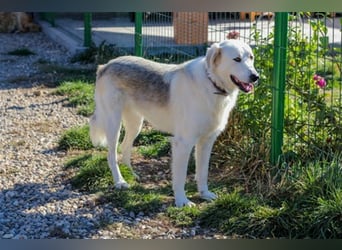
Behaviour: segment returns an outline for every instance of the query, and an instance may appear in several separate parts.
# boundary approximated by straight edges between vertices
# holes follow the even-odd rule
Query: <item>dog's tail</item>
[[[102,103],[103,98],[101,95],[101,91],[98,89],[101,83],[100,84],[101,78],[101,73],[103,70],[104,66],[100,65],[98,68],[97,73],[97,77],[95,91],[95,111],[93,115],[91,117],[89,122],[90,130],[90,137],[92,142],[94,146],[106,146],[107,144],[107,140],[105,131],[106,117],[105,112],[105,108],[103,105],[103,101]]]

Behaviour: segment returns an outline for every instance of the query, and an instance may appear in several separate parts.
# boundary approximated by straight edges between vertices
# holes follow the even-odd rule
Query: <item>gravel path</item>
[[[65,182],[67,173],[63,169],[63,164],[66,159],[65,153],[54,150],[62,132],[71,127],[87,124],[87,118],[77,115],[75,109],[63,105],[64,97],[51,95],[53,88],[44,87],[39,80],[39,70],[37,62],[45,61],[66,65],[70,56],[67,51],[50,40],[42,33],[32,33],[30,34],[0,34],[0,177],[0,239],[78,238],[215,238],[214,234],[201,230],[197,227],[191,228],[176,228],[156,214],[151,217],[142,213],[134,213],[113,207],[113,204],[96,204],[96,194],[83,193],[72,189],[70,184]],[[18,56],[8,55],[9,51],[25,47],[36,54],[28,56]]]

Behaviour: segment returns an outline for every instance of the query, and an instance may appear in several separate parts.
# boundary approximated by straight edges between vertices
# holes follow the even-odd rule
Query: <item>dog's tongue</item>
[[[240,82],[240,86],[246,91],[244,92],[248,92],[247,93],[252,91],[254,87],[254,85],[250,83],[248,83]]]
[[[254,87],[253,83],[247,83],[239,80],[236,76],[232,75],[231,76],[231,77],[233,81],[240,89],[246,93],[248,93],[252,91]]]

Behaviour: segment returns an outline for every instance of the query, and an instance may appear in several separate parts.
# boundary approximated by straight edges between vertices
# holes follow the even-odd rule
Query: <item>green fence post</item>
[[[274,62],[273,83],[272,106],[271,146],[271,163],[274,165],[278,163],[280,156],[282,152],[283,138],[284,120],[284,108],[286,69],[287,60],[288,26],[288,12],[280,12],[275,14],[274,49]]]
[[[84,13],[84,46],[86,47],[90,47],[92,43],[91,25],[92,19],[92,14],[90,13]]]
[[[143,53],[141,52],[143,51],[142,48],[142,12],[135,12],[135,55],[141,57]]]
[[[55,13],[49,12],[45,13],[42,14],[43,19],[50,23],[52,27],[53,27],[57,26],[55,24]]]

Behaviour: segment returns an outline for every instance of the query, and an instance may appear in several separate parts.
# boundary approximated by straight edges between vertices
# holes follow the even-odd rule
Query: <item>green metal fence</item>
[[[308,14],[303,13],[303,19],[291,22],[288,31],[288,53],[286,77],[285,113],[284,117],[285,125],[283,151],[289,157],[316,157],[319,155],[341,152],[342,146],[342,98],[341,89],[342,85],[341,70],[342,55],[341,28],[341,18],[332,18],[326,15],[320,14],[315,17],[304,17]]]
[[[261,76],[260,84],[253,95],[241,95],[237,107],[241,120],[239,125],[244,128],[254,142],[262,141],[268,145],[264,150],[269,150],[270,161],[275,165],[283,156],[288,160],[304,157],[316,157],[320,155],[342,152],[342,78],[341,74],[342,58],[342,47],[341,18],[340,14],[314,13],[253,13],[237,13],[221,12],[199,13],[181,13],[159,12],[156,13],[134,13],[135,22],[117,23],[113,20],[111,35],[116,46],[126,53],[141,56],[163,62],[178,63],[199,56],[204,55],[207,48],[212,42],[218,42],[239,32],[239,39],[243,39],[253,47],[255,54],[255,65]],[[84,45],[88,45],[95,41],[95,37],[91,37],[92,33],[101,32],[100,24],[92,20],[90,14],[84,14]],[[120,43],[123,37],[127,37],[124,43]]]
[[[173,56],[176,61],[181,61],[204,54],[207,46],[212,42],[220,41],[236,30],[240,33],[240,38],[251,44],[257,55],[256,67],[264,74],[261,79],[261,85],[256,91],[253,97],[241,96],[237,109],[244,112],[245,126],[249,127],[251,135],[270,144],[270,159],[273,164],[278,163],[282,156],[289,161],[299,158],[315,157],[341,152],[342,146],[342,97],[341,90],[342,86],[341,73],[342,50],[341,17],[331,16],[327,13],[276,13],[270,18],[257,18],[253,20],[241,20],[241,13],[211,13],[207,26],[207,43],[194,43],[189,45],[187,39],[183,39],[182,45],[177,42],[175,20],[173,20],[174,36],[176,41],[169,41],[169,46],[172,53],[161,54],[155,58],[169,61]],[[191,21],[184,19],[184,25],[191,28],[178,28],[184,36],[191,34],[200,36],[192,40],[201,40],[201,34],[196,33],[196,26],[202,25],[199,20],[188,17]],[[149,56],[148,49],[143,44],[144,56]],[[161,46],[157,44],[150,49],[158,50]]]

